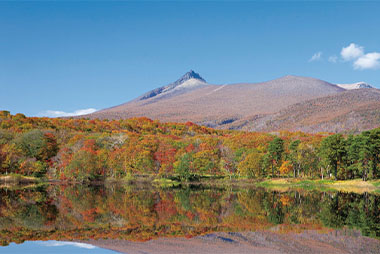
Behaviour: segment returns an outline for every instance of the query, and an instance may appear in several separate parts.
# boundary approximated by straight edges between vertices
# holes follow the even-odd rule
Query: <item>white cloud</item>
[[[93,108],[89,108],[87,109],[83,109],[77,110],[73,112],[69,112],[59,111],[49,110],[38,113],[37,115],[41,117],[61,117],[78,116],[92,113],[96,111],[97,110]]]
[[[332,63],[336,63],[338,59],[339,58],[335,55],[331,56],[328,58],[328,61]]]
[[[369,69],[375,69],[380,67],[380,53],[376,52],[371,52],[373,53],[368,53],[358,58],[354,63],[354,69],[362,69],[360,70]]]
[[[364,55],[364,48],[354,43],[351,43],[349,46],[345,47],[342,48],[341,53],[341,57],[346,61],[354,60]]]
[[[318,52],[314,54],[309,60],[309,62],[317,61],[321,59],[322,53],[323,52]]]
[[[365,48],[354,43],[352,43],[348,46],[342,48],[341,52],[341,56],[344,61],[348,61],[352,62],[353,66],[353,68],[357,70],[374,69],[380,68],[380,52],[365,53],[364,49]]]
[[[52,240],[48,241],[45,241],[47,242],[41,241],[37,243],[43,246],[50,247],[72,246],[77,247],[79,248],[92,249],[94,249],[98,247],[89,244],[73,242],[65,241],[59,241]]]

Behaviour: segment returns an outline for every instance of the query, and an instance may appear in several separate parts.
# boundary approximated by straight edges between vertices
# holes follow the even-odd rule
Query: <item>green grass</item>
[[[380,180],[372,180],[374,181],[370,181],[372,185],[373,185],[378,188],[380,188]]]
[[[156,178],[158,179],[154,179],[152,183],[157,186],[164,188],[168,188],[177,187],[181,185],[181,183],[177,181],[165,178]]]

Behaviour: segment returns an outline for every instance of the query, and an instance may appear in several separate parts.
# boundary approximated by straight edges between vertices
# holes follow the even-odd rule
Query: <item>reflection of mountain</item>
[[[101,110],[85,117],[93,118],[112,119],[138,117],[144,116],[153,119],[164,121],[184,122],[191,121],[195,123],[212,127],[221,128],[268,131],[277,130],[301,130],[313,132],[324,131],[332,131],[363,130],[378,127],[380,116],[380,105],[374,104],[363,104],[362,102],[367,100],[373,102],[380,99],[372,97],[379,95],[379,90],[372,88],[367,84],[362,82],[350,85],[336,85],[318,79],[295,76],[288,76],[261,83],[243,83],[228,85],[211,85],[197,73],[190,71],[173,83],[154,89],[131,101],[114,107]],[[340,100],[350,100],[349,107]],[[306,112],[307,118],[298,119]],[[319,118],[321,114],[325,116],[324,120]],[[291,111],[283,116],[284,111]],[[303,110],[306,105],[307,111]],[[287,117],[287,121],[282,120]],[[315,100],[319,101],[315,104]]]
[[[282,228],[280,227],[276,230],[270,231],[248,232],[225,233],[221,232],[209,234],[192,238],[161,238],[146,242],[134,242],[122,240],[108,239],[90,240],[85,242],[102,248],[114,250],[122,253],[135,254],[145,253],[166,254],[175,254],[179,253],[183,254],[204,253],[244,253],[267,254],[285,253],[300,254],[304,254],[306,249],[308,254],[335,253],[353,253],[358,254],[377,253],[379,249],[379,241],[361,236],[359,232],[351,230],[334,230],[327,233],[323,233],[315,231],[308,231],[301,233],[288,233],[286,234],[278,232]]]
[[[380,199],[378,195],[343,193],[324,194],[317,192],[300,193],[292,191],[284,193],[265,191],[261,189],[237,189],[233,191],[220,189],[153,189],[130,185],[126,187],[118,186],[95,186],[89,187],[77,185],[67,186],[61,185],[31,190],[15,191],[0,189],[0,238],[3,245],[12,242],[21,242],[27,240],[76,240],[106,238],[138,241],[162,237],[196,236],[217,231],[233,232],[254,231],[272,229],[277,225],[281,225],[281,232],[288,233],[303,229],[340,228],[346,225],[359,229],[366,235],[379,237],[380,220],[378,206]]]

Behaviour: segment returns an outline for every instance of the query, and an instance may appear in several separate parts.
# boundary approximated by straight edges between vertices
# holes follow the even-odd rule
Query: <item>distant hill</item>
[[[338,131],[362,130],[380,125],[380,121],[376,120],[380,106],[377,102],[380,90],[374,89],[357,89],[346,91],[351,88],[340,85],[335,85],[315,78],[292,76],[287,76],[261,83],[244,83],[220,85],[210,84],[196,72],[190,71],[174,82],[150,91],[131,101],[111,108],[104,109],[83,117],[106,119],[115,119],[145,116],[149,118],[163,121],[184,122],[190,121],[199,124],[217,128],[221,128],[269,131],[289,129],[296,130],[302,130],[310,132],[327,131],[333,132]]]
[[[228,126],[228,128],[255,131],[268,131],[285,130],[311,132],[345,132],[349,131],[357,133],[366,130],[375,128],[380,126],[380,90],[372,88],[373,89],[359,89],[347,91],[333,95],[318,98],[291,105],[276,113],[258,116],[251,116],[240,120]]]

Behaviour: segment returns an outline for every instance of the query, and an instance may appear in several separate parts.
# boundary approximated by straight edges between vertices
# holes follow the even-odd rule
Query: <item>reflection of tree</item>
[[[355,194],[340,193],[339,195],[327,196],[322,202],[321,220],[325,226],[335,228],[340,228],[344,226],[360,229],[363,235],[367,236],[376,237],[380,236],[380,197],[375,195],[369,195],[367,192],[361,195]]]
[[[266,216],[265,212],[263,208],[263,202],[265,199],[264,195],[266,194],[262,191],[255,190],[249,189],[251,190],[240,191],[237,196],[238,196],[238,202],[236,202],[235,209],[235,213],[246,219],[253,218],[263,218]]]
[[[177,192],[176,193],[176,199],[179,203],[179,205],[186,211],[192,212],[192,207],[190,201],[190,190],[188,187],[187,189],[181,190]]]
[[[346,227],[361,229],[364,235],[379,237],[380,225],[379,196],[367,194],[328,193],[312,192],[269,192],[262,189],[248,189],[232,190],[205,188],[155,189],[139,186],[130,185],[126,187],[114,185],[107,186],[60,185],[31,190],[0,191],[0,239],[4,239],[5,244],[11,241],[21,242],[27,240],[105,238],[117,238],[133,240],[144,240],[164,236],[193,236],[198,234],[216,231],[252,231],[269,228],[279,224],[288,230],[296,230],[298,223],[300,228],[319,228],[323,225],[332,228]]]
[[[333,228],[341,228],[344,224],[345,219],[347,215],[345,210],[341,207],[339,207],[344,205],[340,203],[339,197],[338,195],[334,195],[333,197],[327,199],[322,205],[321,218],[325,226]]]
[[[270,193],[269,192],[269,197],[265,199],[264,203],[265,211],[267,212],[267,216],[269,221],[270,222],[277,225],[282,223],[284,219],[284,215],[282,205],[279,199],[278,198],[278,193],[274,192]]]
[[[6,244],[9,241],[21,242],[18,238],[13,239],[9,238],[8,234],[2,232],[8,232],[12,235],[13,232],[17,237],[24,234],[28,235],[29,231],[49,230],[56,221],[58,213],[57,207],[53,203],[52,199],[49,199],[45,188],[39,188],[32,191],[8,191],[0,188],[0,239],[2,239],[2,244]]]

